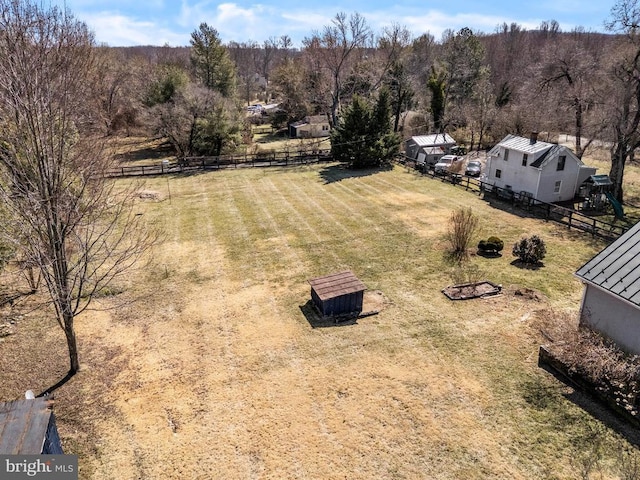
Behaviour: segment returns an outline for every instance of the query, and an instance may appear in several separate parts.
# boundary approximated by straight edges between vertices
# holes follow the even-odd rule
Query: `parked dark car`
[[[466,166],[465,171],[465,175],[475,177],[479,177],[482,171],[482,165],[480,161],[469,161]]]

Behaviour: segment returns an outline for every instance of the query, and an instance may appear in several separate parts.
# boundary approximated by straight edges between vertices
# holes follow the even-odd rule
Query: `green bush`
[[[500,238],[495,236],[491,236],[486,240],[481,240],[478,245],[479,252],[483,253],[487,253],[496,254],[503,250],[504,246],[504,242]]]
[[[512,254],[520,259],[524,264],[537,264],[546,256],[546,247],[544,241],[536,235],[531,235],[533,236],[523,238],[514,244]]]

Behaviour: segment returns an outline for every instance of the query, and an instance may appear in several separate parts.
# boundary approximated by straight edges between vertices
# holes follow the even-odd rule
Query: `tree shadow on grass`
[[[143,160],[155,160],[173,156],[175,156],[174,150],[169,142],[164,142],[156,146],[144,146],[116,156],[117,160],[122,163],[133,162]]]
[[[69,380],[76,375],[69,370],[66,375],[60,379],[60,380],[37,395],[37,397],[42,397],[51,395],[54,391],[66,384]]]
[[[326,166],[320,171],[320,175],[327,184],[341,181],[350,178],[357,178],[369,176],[385,171],[393,169],[393,165],[385,165],[380,167],[356,169],[350,168],[346,165],[341,163],[333,164]]]

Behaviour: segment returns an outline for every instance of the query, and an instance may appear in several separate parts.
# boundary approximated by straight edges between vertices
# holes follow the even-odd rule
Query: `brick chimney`
[[[530,142],[531,144],[535,144],[537,142],[538,136],[538,132],[534,131],[532,131],[530,135]]]

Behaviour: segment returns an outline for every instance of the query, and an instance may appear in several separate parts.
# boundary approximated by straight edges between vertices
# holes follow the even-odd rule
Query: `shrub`
[[[462,260],[466,255],[472,237],[478,225],[478,218],[473,212],[472,208],[462,208],[453,212],[449,221],[449,227],[447,233],[447,238],[451,247],[451,252],[458,260]]]
[[[479,252],[489,254],[497,254],[504,249],[504,242],[500,238],[495,236],[491,236],[486,240],[481,240],[478,245]]]
[[[523,238],[514,244],[512,254],[520,259],[520,261],[526,264],[537,264],[546,256],[546,247],[544,241],[536,235],[531,235],[533,236]]]

